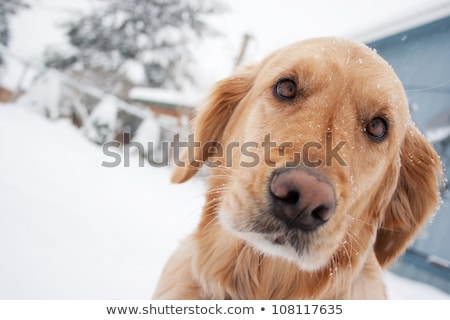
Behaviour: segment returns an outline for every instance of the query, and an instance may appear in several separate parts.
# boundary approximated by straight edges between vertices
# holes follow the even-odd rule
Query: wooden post
[[[240,51],[236,59],[235,58],[235,63],[234,68],[236,69],[241,64],[248,46],[249,41],[252,37],[252,36],[248,34],[244,34],[242,42]]]

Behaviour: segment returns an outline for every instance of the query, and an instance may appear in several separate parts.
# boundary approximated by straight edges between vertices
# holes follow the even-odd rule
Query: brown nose
[[[303,231],[313,231],[329,220],[335,211],[336,202],[334,189],[331,184],[312,170],[306,170],[298,168],[282,169],[275,172],[270,182],[270,192],[272,197],[275,216],[282,220],[289,226],[294,228],[298,228]]]

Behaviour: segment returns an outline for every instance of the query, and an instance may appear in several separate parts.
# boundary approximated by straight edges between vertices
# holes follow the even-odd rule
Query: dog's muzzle
[[[333,187],[328,180],[316,171],[306,168],[284,168],[276,170],[269,181],[269,190],[273,206],[273,214],[279,219],[285,222],[291,228],[295,228],[304,231],[314,231],[329,220],[335,212],[336,202],[335,192]]]

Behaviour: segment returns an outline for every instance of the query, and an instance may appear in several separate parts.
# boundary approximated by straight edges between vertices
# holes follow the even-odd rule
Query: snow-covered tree
[[[0,45],[7,46],[9,42],[10,33],[9,28],[9,17],[17,13],[19,9],[27,8],[28,4],[22,0],[1,0],[0,3]],[[0,49],[0,65],[3,65],[2,52]]]
[[[65,69],[76,66],[83,69],[100,68],[107,71],[117,72],[129,61],[139,62],[150,86],[157,87],[180,88],[186,79],[191,79],[191,73],[187,67],[191,56],[192,44],[204,37],[218,34],[206,21],[209,16],[224,11],[223,7],[215,0],[103,0],[101,7],[92,12],[66,24],[68,38],[74,50],[70,54],[58,52],[49,52],[47,56],[47,65],[61,69]]]

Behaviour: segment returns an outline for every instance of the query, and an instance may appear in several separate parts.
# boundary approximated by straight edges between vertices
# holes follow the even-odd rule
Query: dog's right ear
[[[206,102],[205,107],[201,109],[194,120],[193,125],[194,141],[200,143],[200,147],[195,147],[194,152],[186,150],[181,154],[179,163],[174,170],[171,179],[171,183],[182,183],[188,180],[197,173],[203,164],[211,155],[207,152],[203,152],[203,146],[207,143],[216,142],[220,142],[224,131],[235,109],[251,88],[255,77],[254,67],[248,67],[235,74],[218,82],[214,87]]]
[[[439,188],[442,184],[442,171],[440,157],[425,138],[415,127],[411,126],[407,128],[407,134],[401,146],[401,166],[396,189],[386,209],[384,219],[378,231],[375,246],[376,257],[383,268],[393,261],[406,250],[406,248],[424,225],[429,217],[434,213],[440,201]]]

